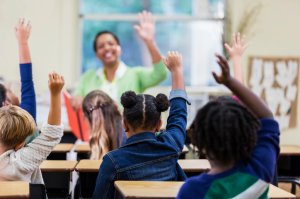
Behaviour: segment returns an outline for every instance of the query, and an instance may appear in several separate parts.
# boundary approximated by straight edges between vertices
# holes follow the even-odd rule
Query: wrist
[[[177,69],[172,69],[171,72],[172,75],[183,75],[183,70],[180,68],[175,68]]]
[[[18,45],[20,46],[24,45],[28,45],[27,39],[26,41],[18,41]]]
[[[153,38],[149,39],[144,39],[145,44],[148,45],[155,45],[155,42]]]
[[[231,88],[232,84],[234,84],[235,79],[234,78],[230,76],[226,82],[224,82],[224,84],[226,87]]]

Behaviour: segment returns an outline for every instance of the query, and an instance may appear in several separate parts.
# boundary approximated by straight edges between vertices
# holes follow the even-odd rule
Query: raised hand
[[[172,89],[180,89],[184,90],[185,89],[183,73],[182,55],[179,52],[175,51],[170,51],[172,52],[168,52],[168,54],[166,58],[165,57],[164,62],[168,69],[170,70],[172,78]]]
[[[48,84],[50,92],[50,107],[48,117],[48,124],[53,125],[60,125],[61,123],[61,92],[64,85],[64,78],[61,76],[54,72],[52,73],[50,73],[49,76]]]
[[[182,71],[183,67],[182,66],[182,56],[179,52],[175,51],[169,51],[167,56],[164,60],[165,64],[167,67],[171,72],[176,71]]]
[[[217,59],[217,63],[218,63],[221,69],[221,73],[222,74],[218,75],[214,72],[212,72],[214,79],[220,84],[222,84],[227,85],[230,81],[233,78],[231,78],[229,66],[227,60],[220,55],[216,54]]]
[[[145,41],[150,41],[154,40],[155,28],[155,23],[153,17],[151,13],[146,11],[142,11],[144,12],[138,14],[139,21],[140,23],[139,25],[135,25],[134,28],[142,39]]]
[[[230,45],[226,43],[224,44],[226,49],[230,55],[230,56],[232,59],[236,56],[237,56],[241,57],[244,52],[248,46],[248,43],[245,42],[245,38],[243,36],[242,39],[240,33],[234,33],[232,37],[232,43],[231,47]]]
[[[30,34],[31,30],[31,26],[30,21],[26,21],[23,17],[22,19],[19,19],[19,21],[15,27],[15,34],[17,39],[19,43],[26,43],[28,41]]]
[[[54,72],[49,74],[49,79],[48,84],[50,92],[52,96],[60,95],[62,89],[64,85],[64,80],[63,76],[61,76],[58,74]]]

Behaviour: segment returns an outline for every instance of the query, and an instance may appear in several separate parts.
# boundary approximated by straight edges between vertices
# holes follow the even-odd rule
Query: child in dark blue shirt
[[[267,198],[269,184],[272,180],[274,175],[276,162],[279,151],[279,127],[277,122],[273,119],[273,115],[263,101],[237,80],[231,77],[227,61],[219,55],[217,55],[217,61],[222,70],[221,76],[212,73],[217,82],[226,86],[238,97],[242,104],[231,98],[222,97],[207,104],[199,110],[191,126],[192,135],[194,144],[198,147],[200,153],[206,156],[212,166],[210,171],[199,176],[188,179],[181,188],[177,197],[181,199],[220,198]]]

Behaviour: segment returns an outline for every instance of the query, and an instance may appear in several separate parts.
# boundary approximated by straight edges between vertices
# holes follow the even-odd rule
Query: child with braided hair
[[[229,97],[222,97],[208,103],[202,108],[198,112],[191,126],[192,139],[194,143],[198,148],[201,155],[205,155],[209,161],[212,169],[207,173],[188,179],[181,188],[177,197],[181,199],[198,198],[267,198],[268,188],[268,184],[272,181],[275,170],[276,162],[279,152],[279,128],[278,124],[273,118],[273,114],[263,101],[247,88],[238,80],[231,77],[227,61],[219,55],[216,55],[218,64],[221,68],[222,72],[219,76],[213,72],[213,76],[218,83],[227,86],[243,104]]]
[[[124,107],[123,116],[123,121],[127,137],[126,143],[118,149],[109,152],[103,157],[103,161],[100,167],[94,192],[93,198],[103,198],[107,199],[114,198],[115,189],[114,186],[114,181],[119,180],[147,180],[172,181],[185,180],[186,176],[180,167],[177,161],[184,145],[186,132],[187,112],[186,102],[188,102],[185,90],[183,75],[182,59],[180,54],[176,52],[170,52],[165,62],[172,75],[172,90],[170,96],[170,102],[164,94],[159,94],[155,97],[150,95],[138,94],[132,91],[124,92],[121,98],[121,103]],[[170,104],[170,111],[165,132],[157,133],[160,130],[162,123],[160,114],[168,109]]]

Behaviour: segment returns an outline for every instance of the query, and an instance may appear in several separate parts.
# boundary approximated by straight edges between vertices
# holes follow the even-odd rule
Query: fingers
[[[137,25],[134,25],[134,29],[139,33],[141,31],[141,27]]]
[[[212,70],[212,74],[215,80],[219,83],[219,76],[213,71]]]
[[[138,14],[139,21],[141,25],[147,23],[154,23],[154,19],[152,13],[145,10],[144,11]]]
[[[240,32],[239,34],[239,31],[236,35],[236,42],[237,44],[241,44]]]
[[[32,31],[31,30],[31,24],[30,20],[26,20],[25,18],[19,18],[19,20],[16,26],[15,25],[15,30],[16,32],[20,30],[26,30],[28,32]]]
[[[232,51],[232,48],[230,46],[230,44],[229,46],[226,42],[224,45],[227,51],[230,52]]]

